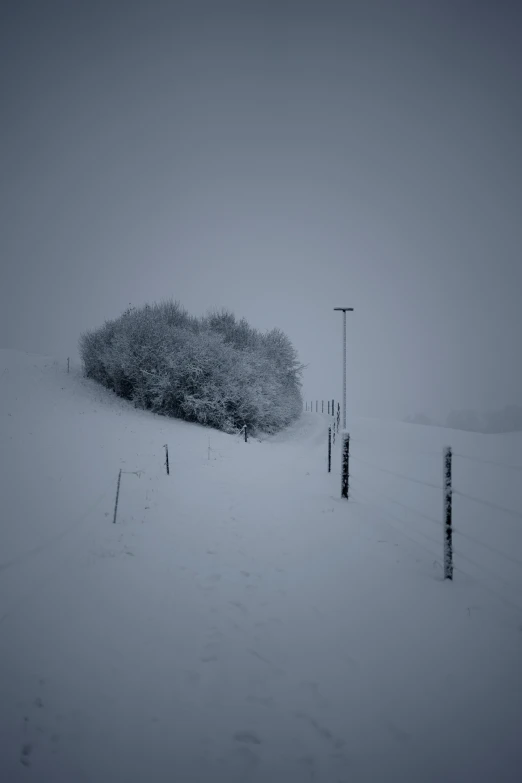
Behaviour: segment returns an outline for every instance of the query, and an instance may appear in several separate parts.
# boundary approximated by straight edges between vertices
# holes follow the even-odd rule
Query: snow
[[[2,520],[0,527],[0,781],[55,783],[247,781],[276,783],[396,781],[519,781],[522,758],[522,498],[521,491],[522,439],[519,434],[488,436],[367,419],[350,421],[350,500],[340,500],[340,436],[335,439],[332,474],[326,471],[328,415],[306,413],[286,432],[244,443],[242,438],[139,411],[52,359],[4,350],[0,354]],[[455,580],[442,581],[442,448],[453,446]],[[118,469],[123,471],[117,522],[112,524]],[[170,477],[165,474],[163,444],[169,445]]]

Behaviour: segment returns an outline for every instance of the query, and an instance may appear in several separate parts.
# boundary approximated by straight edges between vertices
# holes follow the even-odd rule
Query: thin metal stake
[[[115,525],[116,521],[117,511],[119,498],[122,469],[120,469],[119,472],[117,484],[117,490],[115,504],[113,522]]]

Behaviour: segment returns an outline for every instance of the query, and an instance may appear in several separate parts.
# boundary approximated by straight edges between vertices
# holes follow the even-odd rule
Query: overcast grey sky
[[[173,297],[197,315],[212,307],[229,307],[262,330],[278,326],[288,333],[308,367],[304,388],[305,397],[341,397],[341,316],[331,308],[349,305],[348,404],[357,414],[399,416],[421,410],[440,416],[457,407],[484,408],[522,402],[522,148],[522,3],[503,0],[406,0],[210,2],[4,0],[0,7],[1,166],[0,171],[1,346],[74,357],[79,333],[119,314],[127,305]]]

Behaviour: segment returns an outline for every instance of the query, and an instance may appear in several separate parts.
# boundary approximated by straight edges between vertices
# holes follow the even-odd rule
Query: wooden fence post
[[[168,445],[164,443],[164,447],[166,451],[166,458],[165,460],[166,472],[168,476],[170,472],[169,469],[169,464]]]
[[[341,497],[347,499],[349,496],[349,450],[350,436],[347,432],[343,432],[342,439],[343,443],[342,454],[342,486]]]
[[[453,580],[453,558],[452,535],[452,451],[451,447],[445,447],[444,452],[443,484],[444,488],[444,570],[444,579]]]

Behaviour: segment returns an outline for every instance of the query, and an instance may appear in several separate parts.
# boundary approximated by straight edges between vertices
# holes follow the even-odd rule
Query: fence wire
[[[511,516],[518,520],[522,520],[522,512],[518,512],[504,507],[494,503],[465,493],[457,489],[453,488],[452,492],[453,494],[495,510]]]
[[[404,527],[413,534],[442,549],[443,545],[443,518],[437,519],[408,504],[394,498],[370,484],[368,477],[357,476],[357,472],[350,474],[350,494],[356,501],[366,505],[370,505],[380,518],[409,540],[432,554],[432,552],[405,532]],[[453,535],[483,548],[483,550],[521,569],[522,560],[515,556],[461,529],[454,508],[452,530]],[[472,566],[482,572],[487,579],[493,579],[510,591],[517,593],[522,592],[522,583],[519,587],[497,573],[494,569],[476,561],[458,547],[453,547],[453,555],[459,560]],[[388,469],[351,453],[350,460],[382,473],[413,483],[443,492],[443,486]],[[452,494],[508,516],[515,520],[522,520],[522,512],[467,493],[453,487]],[[519,466],[487,460],[476,459],[453,452],[453,456],[465,458],[488,465],[492,464],[500,468],[518,470]],[[440,529],[440,540],[436,539],[417,526],[415,522],[427,522]],[[381,506],[383,501],[403,509],[407,514],[397,516],[388,509]],[[351,439],[351,445],[362,445],[361,441]],[[457,572],[471,576],[460,567],[456,567]],[[442,460],[443,455],[442,451],[438,456]],[[483,581],[479,580],[483,586],[487,588]]]
[[[487,544],[479,539],[472,536],[458,529],[453,528],[453,534],[461,537],[479,545],[491,552],[506,559],[511,562],[517,565],[522,567],[522,561],[508,554],[497,549],[489,544]]]
[[[359,462],[382,472],[423,486],[442,491],[443,487],[439,484],[436,484],[402,474],[376,465],[351,454],[350,455],[350,460],[354,459]]]
[[[371,495],[366,495],[366,491],[363,491],[362,496],[359,487],[357,487],[356,492],[362,499],[366,505],[371,505],[380,515],[386,521],[385,517],[400,523],[407,522],[407,520],[398,517],[388,510],[381,507],[372,499]],[[434,543],[437,547],[442,548],[442,538],[438,540],[416,528],[414,532],[420,535],[431,543]],[[409,536],[402,528],[398,528],[394,525],[391,525],[394,529],[409,540],[427,550],[422,544]],[[379,495],[379,490],[375,492]],[[430,554],[433,554],[430,549]]]
[[[482,464],[496,466],[505,469],[510,469],[516,471],[522,471],[522,465],[516,465],[508,463],[504,463],[482,458],[480,458],[469,455],[462,454],[458,452],[453,452],[453,456]]]

